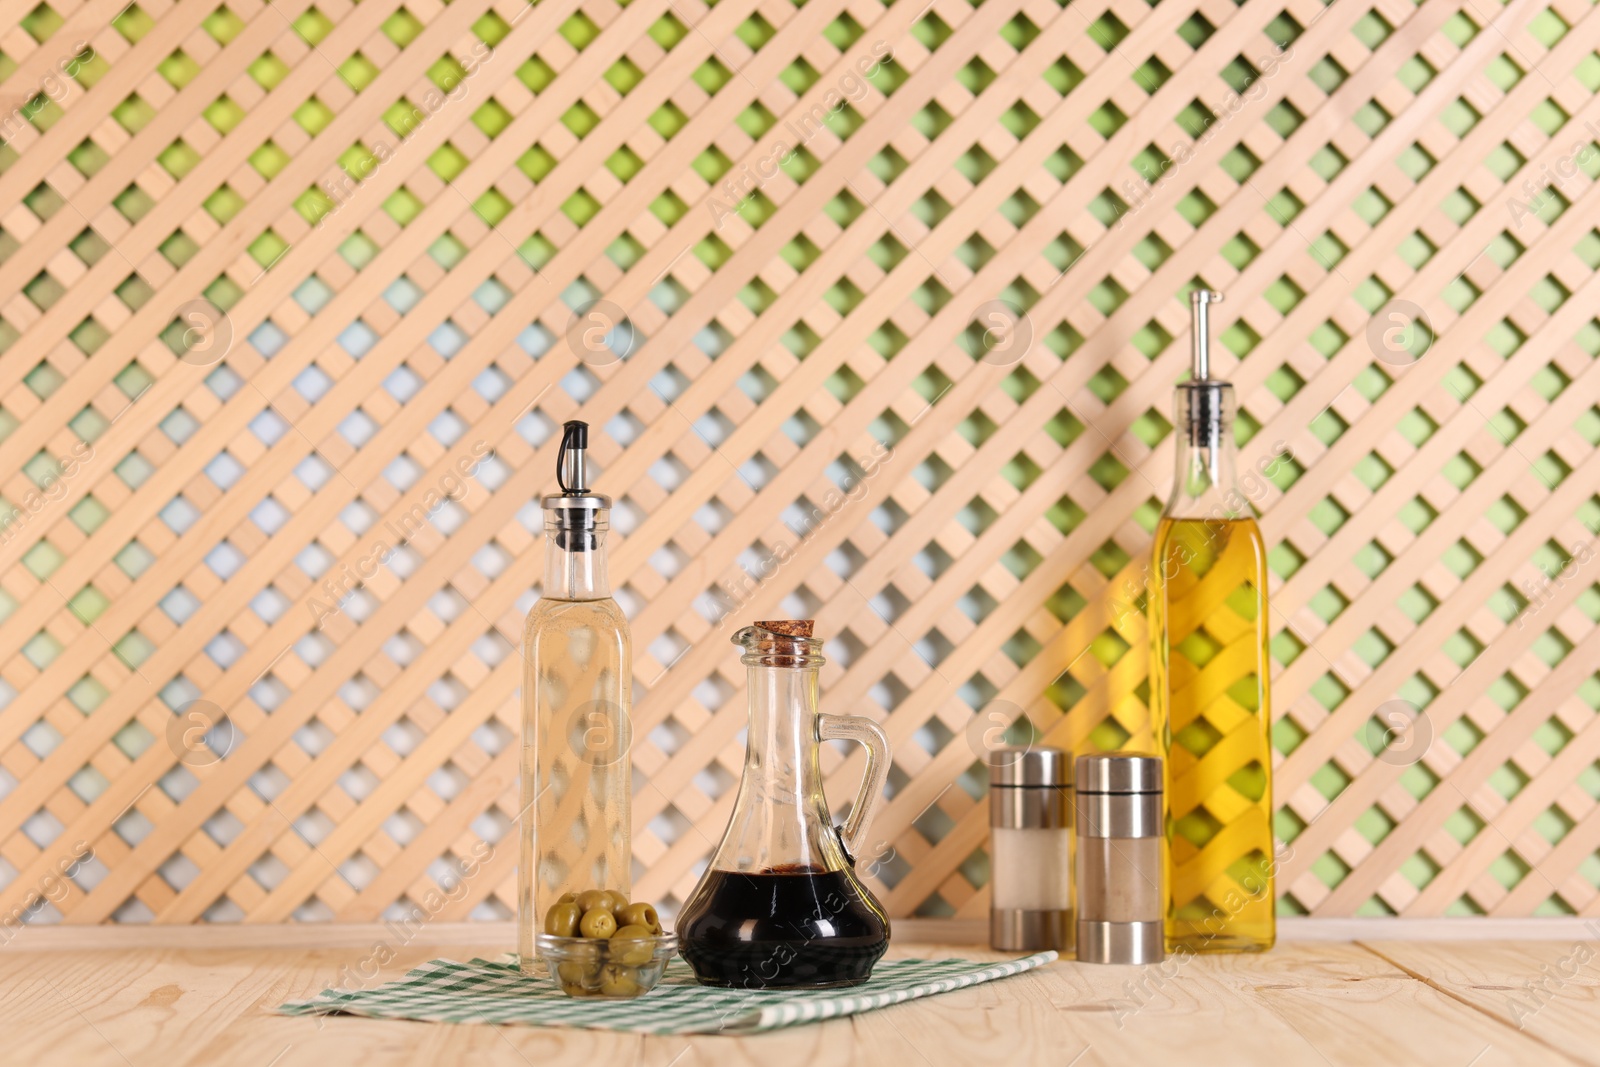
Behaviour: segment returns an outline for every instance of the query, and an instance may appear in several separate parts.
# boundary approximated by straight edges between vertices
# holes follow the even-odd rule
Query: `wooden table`
[[[756,1036],[644,1037],[609,1033],[272,1015],[268,1009],[285,1000],[307,998],[336,981],[343,967],[359,971],[379,944],[394,955],[374,983],[436,956],[494,956],[507,948],[511,931],[482,925],[428,928],[406,943],[384,928],[24,929],[0,954],[1,1062],[48,1065],[314,1067],[374,1064],[691,1067],[710,1064],[813,1065],[857,1064],[914,1067],[983,1063],[1071,1065],[1404,1065],[1491,1067],[1504,1064],[1600,1064],[1600,922],[1560,921],[1475,922],[1288,922],[1278,949],[1259,957],[1213,957],[1147,968],[1089,966],[1067,960],[1015,978],[860,1016]],[[973,926],[897,923],[894,953],[995,957],[980,946],[928,943],[936,933],[972,937]]]

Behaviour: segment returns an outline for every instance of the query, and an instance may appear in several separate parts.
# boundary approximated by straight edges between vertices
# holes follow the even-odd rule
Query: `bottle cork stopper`
[[[754,624],[759,628],[778,635],[811,639],[813,635],[814,620],[784,620],[782,621],[758,621]]]

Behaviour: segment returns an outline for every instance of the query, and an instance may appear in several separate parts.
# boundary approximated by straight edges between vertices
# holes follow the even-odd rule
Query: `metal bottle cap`
[[[990,827],[1022,829],[1065,828],[1071,826],[1071,798],[1068,753],[1056,748],[1005,747],[994,750],[988,756],[990,775]]]
[[[562,515],[564,525],[569,523],[575,528],[579,525],[592,525],[593,516],[586,517],[568,513],[579,512],[591,512],[612,507],[611,497],[591,492],[588,483],[586,460],[588,424],[581,421],[573,420],[565,423],[557,461],[557,479],[561,493],[543,496],[541,503],[545,509],[556,511]]]
[[[1178,385],[1174,404],[1175,418],[1191,445],[1212,448],[1232,422],[1235,410],[1234,392],[1231,383],[1211,377],[1209,353],[1210,337],[1209,306],[1224,301],[1223,293],[1198,288],[1191,293],[1191,332],[1192,358],[1191,379]]]
[[[1079,836],[1095,838],[1135,838],[1158,837],[1163,833],[1163,782],[1162,761],[1155,757],[1114,753],[1079,757],[1077,764],[1077,786],[1075,796],[1075,811]]]
[[[1036,748],[1017,746],[1007,746],[990,751],[988,758],[991,787],[1058,787],[1071,785],[1067,752],[1051,747]]]
[[[1157,757],[1123,753],[1079,756],[1076,766],[1076,788],[1078,793],[1159,794],[1163,791],[1162,761]]]
[[[561,493],[542,497],[542,505],[546,510],[546,525],[557,546],[568,551],[589,552],[598,549],[605,524],[605,514],[612,504],[610,497],[590,492],[586,466],[587,426],[585,422],[574,420],[565,423],[557,460],[557,479]]]

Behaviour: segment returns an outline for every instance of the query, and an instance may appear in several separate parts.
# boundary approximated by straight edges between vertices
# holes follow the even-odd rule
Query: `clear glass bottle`
[[[1264,544],[1249,501],[1237,485],[1232,427],[1236,403],[1230,383],[1210,378],[1208,306],[1223,299],[1220,293],[1198,290],[1192,294],[1194,363],[1191,381],[1179,384],[1174,401],[1177,442],[1175,483],[1156,530],[1151,564],[1149,614],[1152,645],[1150,697],[1154,734],[1165,758],[1167,873],[1166,935],[1168,951],[1214,952],[1266,950],[1275,940],[1274,851],[1270,730],[1268,577]]]
[[[631,639],[627,620],[608,589],[605,544],[611,500],[589,490],[585,465],[587,424],[566,422],[558,464],[559,494],[544,497],[546,554],[543,588],[526,619],[523,640],[520,850],[518,874],[520,963],[524,973],[535,971],[534,935],[542,929],[542,917],[563,893],[610,888],[631,896]]]
[[[866,828],[886,781],[890,757],[888,738],[872,719],[820,713],[818,676],[823,660],[809,620],[758,623],[740,630],[732,639],[745,650],[740,662],[748,667],[749,728],[746,758],[729,825],[706,871],[680,911],[676,923],[681,953],[703,984],[741,988],[817,988],[854,985],[866,980],[886,949],[891,926],[883,907],[855,875],[853,858],[866,846]],[[849,816],[841,829],[834,829],[822,788],[820,742],[832,739],[855,740],[867,748],[866,772]]]

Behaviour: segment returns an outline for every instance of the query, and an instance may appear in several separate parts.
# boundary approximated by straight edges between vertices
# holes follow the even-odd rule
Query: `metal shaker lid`
[[[988,757],[991,787],[1063,787],[1071,784],[1069,755],[1060,749],[1048,747],[1009,746],[990,750]]]
[[[1080,794],[1093,793],[1160,794],[1163,790],[1162,760],[1152,756],[1122,753],[1079,756],[1076,762],[1076,791]]]

